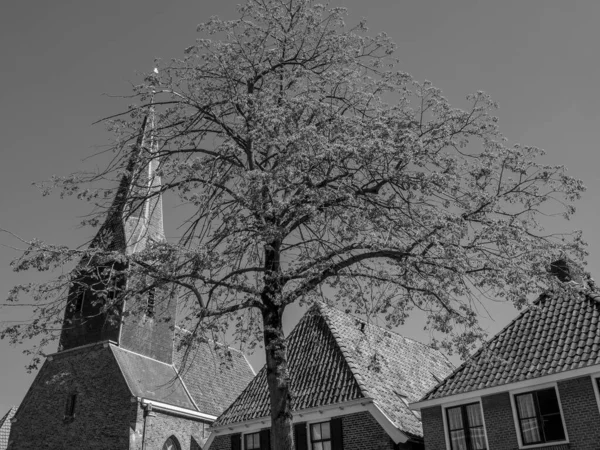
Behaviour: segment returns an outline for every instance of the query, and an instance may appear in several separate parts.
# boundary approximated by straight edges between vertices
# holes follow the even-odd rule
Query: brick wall
[[[414,450],[421,448],[419,444],[409,443],[404,445],[394,446],[394,442],[369,412],[361,412],[342,416],[342,423],[344,450]],[[209,450],[231,450],[231,434],[215,436]]]
[[[54,356],[52,360],[47,360],[38,374],[20,407],[11,429],[9,450],[34,449],[65,449],[69,448],[102,449],[128,449],[130,435],[129,426],[136,423],[137,403],[132,403],[130,394],[110,349],[99,346],[89,347]],[[71,393],[77,393],[74,419],[64,419],[66,401]]]
[[[232,435],[228,434],[226,435],[222,435],[216,436],[213,440],[211,445],[208,450],[231,450],[231,436]]]
[[[361,412],[353,414],[342,416],[342,424],[344,444],[344,450],[394,450],[394,444],[390,437],[369,412]]]
[[[558,382],[559,395],[564,415],[571,450],[598,450],[600,447],[600,414],[593,387],[591,377],[582,377]]]
[[[490,449],[507,450],[513,450],[518,448],[518,442],[514,422],[509,394],[506,392],[493,395],[482,397],[482,403],[487,436]]]
[[[442,410],[441,406],[434,406],[436,407],[425,408],[421,410],[421,414],[424,437],[425,449],[428,450],[446,450],[445,436],[444,432]]]
[[[144,441],[147,449],[161,449],[163,445],[169,437],[174,436],[180,444],[181,450],[199,450],[205,442],[208,435],[208,423],[187,418],[160,411],[153,410],[146,418],[146,427]],[[141,450],[141,440],[138,440],[135,447],[131,446],[131,450]],[[143,423],[143,419],[144,411],[140,408],[138,423]]]

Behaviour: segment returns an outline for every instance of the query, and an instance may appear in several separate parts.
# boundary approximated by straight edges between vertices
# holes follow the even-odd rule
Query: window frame
[[[463,421],[464,419],[464,407],[475,404],[478,404],[480,409],[482,420],[482,424],[484,433],[485,449],[489,450],[489,445],[487,435],[487,430],[482,402],[480,397],[472,399],[454,402],[443,405],[442,410],[445,442],[447,450],[453,450],[451,441],[450,426],[448,419],[448,410],[454,408],[461,407],[461,414],[463,414]],[[472,450],[470,442],[468,439],[468,434],[466,434],[466,441],[468,450]]]
[[[78,401],[78,392],[70,392],[67,397],[65,402],[65,406],[63,418],[63,421],[71,421],[75,419],[75,413]]]
[[[179,441],[175,435],[170,435],[165,441],[163,444],[163,447],[162,445],[161,450],[164,449],[168,442],[170,441],[174,444],[175,448],[175,450],[180,450],[181,448]]]
[[[306,426],[306,431],[308,435],[307,446],[310,450],[314,450],[314,443],[326,442],[330,442],[330,448],[333,449],[333,445],[331,429],[331,417],[327,420],[319,420],[311,421],[306,423],[307,427]],[[329,424],[329,438],[313,441],[312,436],[312,426],[324,424],[325,423]]]
[[[261,448],[260,435],[260,430],[258,430],[258,431],[246,433],[242,433],[242,448],[243,450],[262,450]],[[248,449],[247,445],[246,436],[252,436],[250,435],[254,435],[258,436],[258,445],[259,443],[258,449],[257,449],[254,446],[253,449]]]
[[[509,395],[510,399],[513,418],[519,449],[530,449],[557,445],[568,444],[569,440],[560,394],[557,383],[553,382],[554,383],[547,383],[509,391]],[[565,439],[558,441],[549,441],[532,444],[524,444],[523,441],[516,396],[549,389],[553,388],[555,392],[559,408]]]

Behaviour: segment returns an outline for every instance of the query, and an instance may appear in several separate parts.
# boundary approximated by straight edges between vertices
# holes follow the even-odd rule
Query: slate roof
[[[221,414],[242,391],[254,376],[252,369],[242,353],[228,348],[231,358],[223,362],[209,344],[196,344],[185,361],[182,360],[184,353],[183,349],[174,355],[174,366],[124,349],[114,345],[109,345],[133,396],[153,400],[215,416]]]
[[[323,304],[316,304],[304,316],[288,337],[289,363],[295,411],[363,398],[372,398],[399,430],[414,436],[422,436],[421,423],[402,398],[409,402],[417,400],[429,389],[452,371],[452,365],[440,352],[425,345],[359,319]],[[237,423],[270,415],[270,410],[265,367],[228,409],[217,420],[212,426],[219,426]]]
[[[197,410],[174,366],[123,349],[113,345],[109,345],[129,388],[133,396],[157,401],[192,410]]]
[[[185,348],[179,349],[177,345],[174,357],[174,364],[200,411],[206,414],[217,416],[223,412],[245,388],[255,375],[251,367],[242,353],[234,349],[228,348],[219,350],[224,351],[225,355],[219,355],[213,343],[194,343],[186,356]]]
[[[17,406],[12,406],[9,410],[0,420],[0,450],[6,450],[8,445],[11,425],[11,419],[17,411]]]
[[[589,366],[600,364],[600,295],[591,292],[583,293],[563,292],[542,295],[534,305],[523,312],[494,337],[467,362],[463,364],[447,378],[424,396],[422,401],[444,397],[536,378]]]

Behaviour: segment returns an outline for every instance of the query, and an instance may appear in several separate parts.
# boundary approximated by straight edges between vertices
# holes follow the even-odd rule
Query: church
[[[67,299],[58,351],[48,356],[12,420],[8,450],[84,448],[88,449],[173,450],[202,449],[209,435],[208,427],[233,401],[254,377],[254,372],[243,354],[233,349],[222,349],[215,342],[194,343],[188,351],[179,344],[189,332],[177,327],[178,298],[172,293],[157,289],[148,290],[143,296],[140,314],[140,299],[123,299],[116,303],[117,312],[106,307],[106,291],[98,283],[104,283],[102,272],[111,273],[121,262],[101,262],[90,259],[79,262]],[[146,118],[130,160],[103,225],[90,244],[91,248],[130,255],[144,250],[149,243],[165,241],[157,159],[138,157],[154,150],[152,112]],[[126,201],[138,188],[155,195],[140,195],[141,202]],[[141,168],[136,161],[145,159],[152,161]],[[128,279],[120,278],[115,283],[127,283]]]

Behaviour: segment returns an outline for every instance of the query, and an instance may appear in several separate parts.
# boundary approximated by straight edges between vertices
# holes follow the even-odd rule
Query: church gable
[[[131,403],[131,394],[112,353],[107,346],[95,345],[53,355],[46,360],[16,413],[12,426],[10,439],[15,444],[10,448],[15,450],[38,447],[42,441],[46,448],[85,448],[89,449],[128,448],[130,423],[136,421],[137,403]],[[103,436],[102,442],[93,442],[92,436]]]

